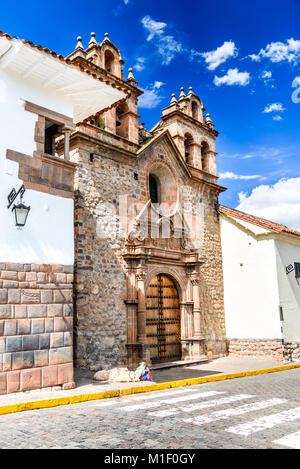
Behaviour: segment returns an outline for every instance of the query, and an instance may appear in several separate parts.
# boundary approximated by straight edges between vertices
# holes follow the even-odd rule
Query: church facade
[[[74,285],[74,350],[76,366],[107,368],[122,364],[133,367],[142,359],[154,364],[167,361],[211,359],[226,355],[226,343],[223,292],[222,261],[219,221],[216,208],[219,193],[226,190],[217,183],[215,140],[218,134],[200,99],[190,88],[187,94],[181,89],[178,99],[173,95],[169,106],[163,109],[161,119],[150,131],[139,125],[138,100],[141,92],[130,68],[127,80],[123,73],[123,62],[120,52],[106,34],[102,42],[98,43],[93,32],[86,50],[80,37],[74,52],[67,57],[71,62],[97,76],[106,76],[109,82],[126,90],[126,98],[108,110],[95,114],[77,125],[70,138],[70,161],[76,164],[75,181],[75,254]]]

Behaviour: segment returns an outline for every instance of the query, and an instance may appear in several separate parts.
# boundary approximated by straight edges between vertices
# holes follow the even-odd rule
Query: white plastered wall
[[[73,111],[71,103],[60,96],[36,85],[31,86],[30,82],[6,72],[0,70],[0,262],[33,263],[58,264],[70,265],[74,262],[73,212],[73,200],[55,196],[31,190],[26,190],[23,201],[31,206],[26,225],[21,231],[15,227],[12,211],[7,209],[8,204],[7,197],[12,188],[19,189],[23,182],[18,177],[18,163],[6,160],[6,152],[8,148],[31,156],[35,148],[34,131],[37,115],[24,110],[23,99],[55,111],[72,117]]]
[[[293,271],[288,274],[286,272],[286,267],[292,263],[293,267],[295,262],[300,262],[300,239],[284,236],[282,236],[275,240],[276,258],[278,277],[278,283],[280,304],[283,309],[283,315],[284,319],[283,326],[284,340],[287,342],[300,341],[300,286],[297,282],[295,276],[295,272]]]
[[[279,310],[279,300],[274,240],[266,237],[269,231],[251,224],[233,220],[228,217],[220,215],[224,281],[224,293],[226,332],[228,338],[251,339],[281,339],[281,332]],[[252,233],[249,228],[253,229]]]

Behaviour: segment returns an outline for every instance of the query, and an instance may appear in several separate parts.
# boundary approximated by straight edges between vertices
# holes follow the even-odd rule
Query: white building
[[[72,343],[73,321],[73,307],[72,290],[74,253],[74,176],[76,165],[69,161],[69,135],[78,123],[100,111],[117,104],[127,96],[126,90],[116,86],[104,77],[99,76],[72,64],[62,56],[27,41],[14,39],[0,31],[0,208],[1,219],[0,240],[0,394],[56,385],[73,386],[73,352]],[[16,208],[21,202],[29,211],[25,226],[20,230],[16,223]],[[64,159],[56,155],[55,145],[60,139],[64,145]]]
[[[223,206],[219,206],[223,262],[226,332],[229,343],[229,352],[244,355],[271,355],[282,358],[282,340],[283,340],[286,359],[299,359],[300,349],[300,233],[285,226],[275,223]]]

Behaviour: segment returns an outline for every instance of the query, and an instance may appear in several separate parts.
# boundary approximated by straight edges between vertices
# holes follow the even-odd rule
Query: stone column
[[[64,134],[64,159],[68,161],[70,160],[70,137],[72,130],[68,128],[64,127],[63,126],[62,131]]]
[[[137,329],[137,343],[146,343],[146,304],[145,287],[145,283],[146,273],[143,271],[139,271],[136,275],[137,283],[137,290],[138,306]]]
[[[193,307],[194,317],[194,338],[201,338],[201,311],[200,306],[199,287],[199,283],[200,283],[199,279],[192,279],[191,281],[192,285],[193,297],[194,309]]]

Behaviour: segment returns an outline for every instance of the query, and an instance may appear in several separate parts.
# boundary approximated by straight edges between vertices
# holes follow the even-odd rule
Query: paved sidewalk
[[[37,390],[0,396],[0,406],[51,399],[77,395],[103,392],[142,386],[143,387],[155,384],[192,378],[197,378],[209,376],[219,376],[223,374],[277,367],[286,364],[281,361],[276,361],[260,358],[230,356],[214,360],[208,363],[197,365],[158,370],[152,372],[153,382],[123,383],[114,383],[93,381],[92,377],[94,373],[88,370],[80,369],[75,369],[75,376],[76,388],[71,390]]]

